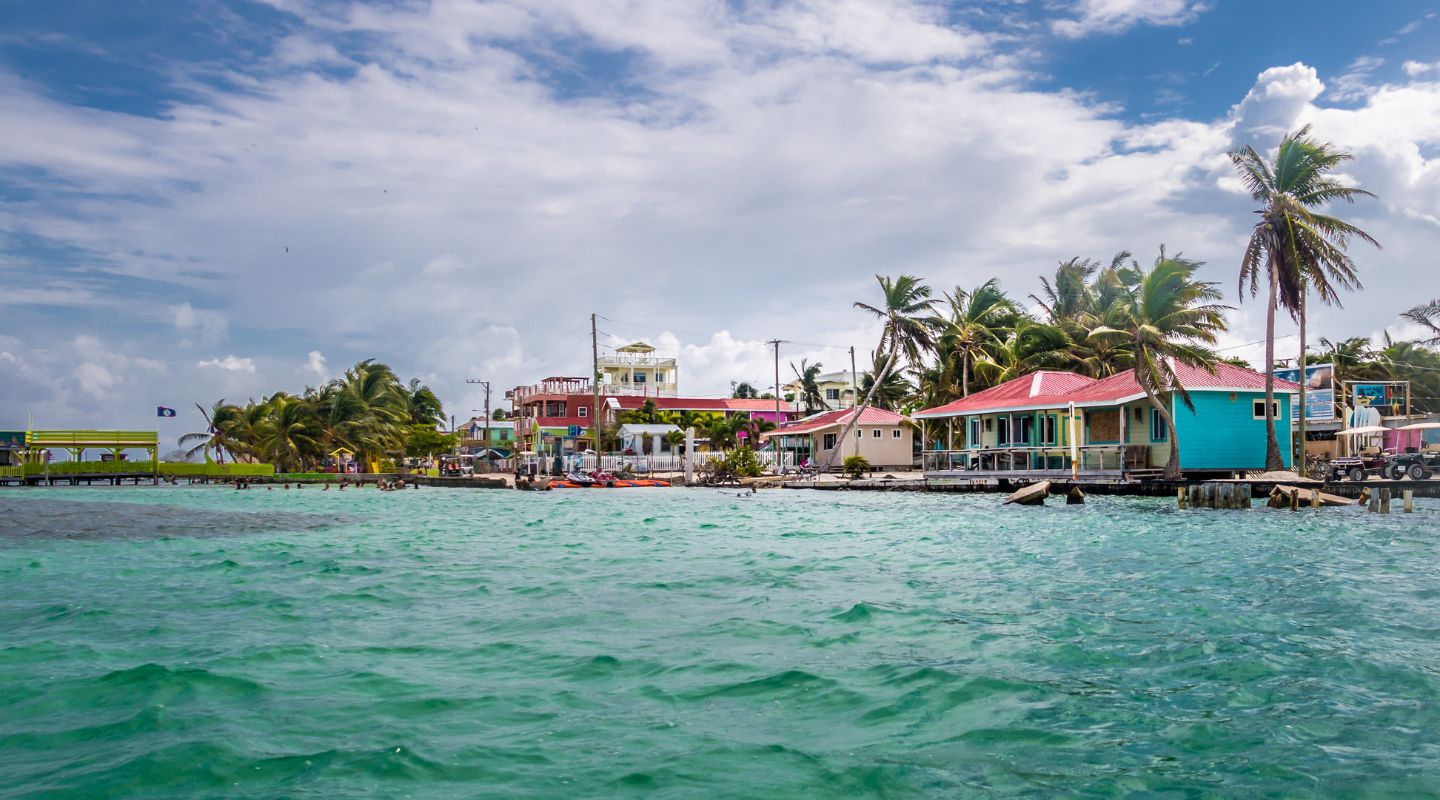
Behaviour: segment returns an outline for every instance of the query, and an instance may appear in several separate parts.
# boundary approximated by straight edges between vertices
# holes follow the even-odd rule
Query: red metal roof
[[[854,413],[854,409],[843,409],[824,413],[783,426],[776,430],[764,433],[762,439],[774,435],[792,435],[809,433],[847,423]],[[873,407],[866,407],[861,414],[858,425],[896,425],[904,422],[905,417],[898,413]]]
[[[1019,378],[948,404],[918,412],[915,416],[922,418],[1001,411],[1012,408],[1061,407],[1073,402],[1078,405],[1101,405],[1130,399],[1144,394],[1131,369],[1101,380],[1064,372],[1037,373]],[[1172,361],[1179,383],[1189,391],[1264,391],[1265,376],[1254,371],[1223,363],[1218,365],[1215,373]],[[1291,393],[1299,390],[1298,384],[1276,379],[1275,391]]]
[[[712,411],[716,412],[735,411],[757,412],[774,411],[775,401],[771,399],[699,398],[669,397],[647,397],[630,395],[614,397],[622,409],[631,410],[641,408],[647,400],[652,402],[657,409],[679,411]],[[781,413],[793,412],[792,407],[781,401]]]
[[[1057,371],[1041,371],[1019,377],[948,404],[918,412],[916,416],[945,416],[982,410],[1029,406],[1096,383],[1094,379],[1071,372]]]

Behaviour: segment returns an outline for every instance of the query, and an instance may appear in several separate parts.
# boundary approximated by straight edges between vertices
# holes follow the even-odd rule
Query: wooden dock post
[[[1366,505],[1369,503],[1371,496],[1371,492],[1370,487],[1366,486],[1361,489],[1357,499],[1357,505]]]
[[[1380,491],[1380,513],[1385,514],[1390,514],[1391,490],[1388,488],[1382,488]]]
[[[1252,508],[1253,504],[1253,486],[1248,483],[1239,485],[1239,496],[1237,499],[1237,507],[1241,509],[1248,510]]]
[[[1411,489],[1402,490],[1402,508],[1405,513],[1414,513],[1414,491]]]
[[[1379,513],[1379,498],[1378,494],[1372,494],[1369,499],[1368,508],[1368,513]]]
[[[1310,503],[1312,509],[1319,509],[1321,506],[1319,490],[1311,488]]]
[[[1187,491],[1186,487],[1180,487],[1177,491],[1177,508],[1182,509],[1187,508]]]
[[[1289,507],[1291,511],[1300,511],[1299,490],[1297,489],[1293,491],[1287,492],[1289,500]]]

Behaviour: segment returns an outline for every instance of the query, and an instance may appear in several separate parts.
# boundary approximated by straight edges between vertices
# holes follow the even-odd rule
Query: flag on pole
[[[163,406],[157,406],[157,417],[161,417],[172,418],[177,416],[177,413],[175,409]]]

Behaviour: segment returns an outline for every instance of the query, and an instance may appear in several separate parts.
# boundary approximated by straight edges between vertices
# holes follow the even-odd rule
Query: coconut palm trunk
[[[1178,438],[1178,432],[1173,414],[1168,404],[1160,399],[1158,392],[1146,384],[1141,384],[1151,405],[1160,415],[1165,425],[1170,445],[1169,453],[1163,474],[1164,480],[1177,480],[1181,479],[1180,462],[1180,444]]]
[[[1267,305],[1265,361],[1265,407],[1264,416],[1266,427],[1266,470],[1274,471],[1283,469],[1283,460],[1275,433],[1274,416],[1274,376],[1273,372],[1275,341],[1275,318],[1278,295],[1278,272],[1271,268],[1269,278],[1269,300]]]
[[[1306,371],[1307,359],[1306,322],[1307,290],[1303,291],[1300,299],[1299,320],[1299,337],[1298,382],[1300,387],[1297,400],[1298,410],[1291,410],[1297,420],[1297,434],[1299,442],[1292,457],[1296,472],[1302,477],[1307,477],[1305,466],[1306,418],[1306,394],[1307,384]]]
[[[885,367],[872,384],[862,403],[856,407],[854,412],[842,430],[841,434],[826,460],[825,470],[828,471],[833,468],[833,463],[843,447],[844,443],[848,441],[864,410],[872,404],[876,393],[879,387],[890,374],[898,358],[898,345],[893,343],[895,338],[892,336],[892,346]]]

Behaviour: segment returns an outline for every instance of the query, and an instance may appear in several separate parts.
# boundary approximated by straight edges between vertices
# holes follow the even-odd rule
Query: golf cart
[[[1364,444],[1359,447],[1357,455],[1337,456],[1330,460],[1328,479],[1336,481],[1346,479],[1353,481],[1363,481],[1373,474],[1389,478],[1389,463],[1386,453],[1376,444]],[[1382,437],[1388,429],[1380,426],[1366,426],[1339,431],[1336,436],[1357,437],[1372,441],[1377,437]],[[1357,442],[1360,440],[1352,437],[1350,442]]]
[[[1427,478],[1433,473],[1440,472],[1440,442],[1424,443],[1423,438],[1420,447],[1407,447],[1404,452],[1398,452],[1388,457],[1384,475],[1395,479],[1408,478],[1414,480],[1422,480]],[[1401,431],[1440,429],[1440,423],[1429,422],[1413,424],[1397,429]]]

